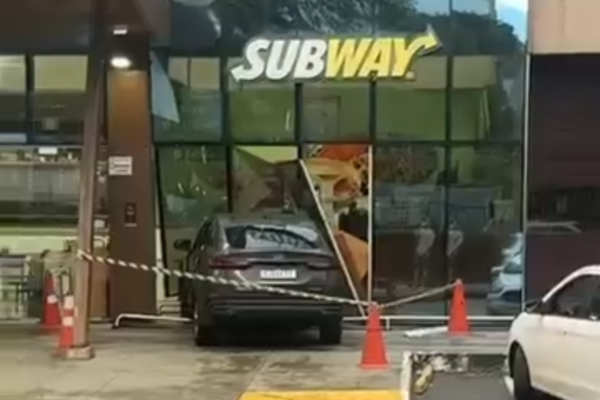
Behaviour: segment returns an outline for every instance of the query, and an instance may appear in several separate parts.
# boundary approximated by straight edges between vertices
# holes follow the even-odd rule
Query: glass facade
[[[38,317],[43,267],[50,254],[62,251],[66,241],[76,238],[79,197],[79,163],[81,154],[87,55],[25,55],[0,55],[0,101],[2,105],[0,128],[0,254],[0,318]],[[98,172],[97,220],[98,234],[103,237],[106,217],[106,179],[102,161]]]
[[[282,189],[294,192],[296,186],[304,188],[301,203],[334,241],[357,297],[386,301],[436,287],[460,278],[466,283],[470,314],[512,314],[520,309],[522,295],[523,141],[526,74],[527,8],[507,6],[493,0],[367,0],[315,2],[309,0],[243,1],[219,1],[198,7],[175,2],[172,9],[173,25],[169,58],[163,60],[163,68],[173,88],[177,112],[166,118],[156,116],[155,133],[165,250],[168,267],[175,268],[184,255],[172,248],[174,239],[193,236],[203,218],[216,211],[251,211],[283,203]],[[373,78],[341,79],[259,79],[241,82],[232,78],[231,69],[243,59],[245,46],[257,36],[287,40],[313,38],[406,38],[407,42],[433,29],[440,43],[439,49],[415,59],[404,79]],[[447,297],[389,310],[391,314],[437,316],[448,313]],[[292,164],[303,172],[286,181],[277,172]],[[194,38],[184,32],[191,12],[197,17]]]
[[[362,0],[317,2],[312,0],[217,0],[196,5],[182,1],[171,1],[171,31],[169,43],[157,43],[152,55],[152,100],[158,219],[166,267],[178,269],[185,255],[173,247],[174,240],[193,237],[204,219],[215,212],[254,211],[281,205],[288,196],[311,216],[331,241],[347,273],[348,284],[354,296],[385,302],[461,279],[465,282],[471,315],[511,314],[520,309],[522,296],[524,111],[527,76],[527,4],[507,6],[496,0]],[[58,53],[48,54],[47,43],[39,53],[0,55],[0,173],[4,178],[22,163],[24,176],[2,181],[12,187],[0,191],[0,227],[5,243],[14,243],[12,229],[17,225],[64,227],[72,236],[76,223],[79,149],[83,125],[86,55],[81,46],[88,41],[87,26],[80,42],[53,46]],[[363,78],[255,80],[242,83],[232,77],[231,69],[243,60],[245,45],[258,36],[280,39],[334,38],[383,39],[398,53],[370,52],[370,64],[383,66],[386,60],[405,72],[400,79],[378,77],[373,71],[357,72]],[[386,311],[395,315],[441,316],[448,313],[448,298],[442,297]],[[414,40],[434,31],[438,46],[411,59],[402,59]],[[10,252],[32,254],[46,249],[39,244],[35,249],[9,248]],[[99,216],[107,199],[101,188],[98,201]],[[177,293],[177,281],[168,284],[168,293]]]

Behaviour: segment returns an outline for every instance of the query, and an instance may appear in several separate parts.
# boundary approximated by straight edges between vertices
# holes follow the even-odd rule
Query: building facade
[[[582,210],[595,199],[593,184],[583,171],[578,191],[566,200],[553,182],[564,174],[558,164],[543,166],[547,138],[527,131],[552,130],[564,107],[552,102],[557,90],[543,79],[555,81],[556,62],[545,56],[530,62],[532,43],[553,52],[547,42],[528,39],[528,2],[492,0],[385,0],[317,1],[312,0],[170,1],[158,18],[137,0],[131,9],[113,11],[104,28],[113,36],[131,36],[106,49],[104,121],[99,128],[102,143],[97,174],[96,237],[109,239],[108,249],[99,243],[98,249],[116,258],[180,268],[185,255],[172,246],[177,239],[194,238],[204,219],[217,212],[249,212],[278,207],[289,201],[312,217],[330,240],[348,274],[349,291],[358,298],[388,301],[462,279],[466,285],[470,314],[485,317],[511,314],[519,310],[526,290],[536,295],[575,262],[547,273],[539,250],[560,239],[582,245],[582,218],[565,210]],[[11,256],[27,255],[37,260],[44,251],[60,252],[65,239],[76,237],[80,175],[80,160],[90,76],[89,61],[94,51],[92,8],[68,15],[73,29],[50,29],[44,40],[23,34],[21,48],[13,41],[0,44],[0,96],[2,103],[0,133],[0,246]],[[94,266],[93,315],[113,317],[122,311],[156,312],[157,285],[153,275]],[[396,308],[388,312],[403,318],[441,317],[449,313],[446,296]],[[26,317],[28,292],[21,296],[4,279],[1,317]],[[324,46],[322,72],[307,61],[316,41]],[[252,48],[263,45],[265,66],[251,71]],[[157,287],[163,296],[177,295],[177,282],[166,280]],[[560,81],[565,94],[575,92],[580,73]],[[108,64],[118,56],[133,58],[133,65]],[[125,29],[131,20],[147,29]],[[532,227],[533,242],[530,249],[526,226]],[[557,131],[555,142],[567,144]],[[147,6],[161,7],[159,0]],[[585,92],[593,100],[593,89]]]

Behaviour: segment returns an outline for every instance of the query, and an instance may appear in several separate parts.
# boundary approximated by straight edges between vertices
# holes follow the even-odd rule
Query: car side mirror
[[[174,241],[173,248],[177,250],[182,251],[189,252],[191,249],[192,245],[191,240],[187,239],[179,239]]]
[[[535,300],[530,300],[525,302],[525,310],[528,312],[532,313],[547,314],[551,313],[552,309],[551,303],[549,302],[544,302],[540,299],[533,299]]]

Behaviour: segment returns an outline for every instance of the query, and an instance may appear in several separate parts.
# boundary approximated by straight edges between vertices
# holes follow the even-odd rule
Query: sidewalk
[[[236,400],[247,392],[263,392],[321,390],[398,390],[400,369],[395,367],[385,371],[364,371],[359,368],[360,352],[359,340],[350,335],[347,344],[330,349],[308,345],[273,346],[268,349],[259,348],[219,348],[208,350],[193,347],[189,327],[112,330],[103,326],[93,326],[92,337],[97,356],[92,360],[68,362],[54,359],[52,354],[57,338],[39,336],[34,326],[7,326],[0,326],[0,400],[7,400],[76,400]],[[402,353],[394,351],[389,355],[395,365],[399,365]]]

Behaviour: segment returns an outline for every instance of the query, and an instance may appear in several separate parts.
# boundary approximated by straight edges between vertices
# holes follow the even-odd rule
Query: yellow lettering
[[[356,77],[361,64],[365,57],[373,39],[330,39],[328,45],[327,66],[325,74],[326,78],[351,78]]]
[[[392,38],[383,38],[381,39],[376,39],[370,49],[367,55],[359,73],[359,77],[365,78],[373,74],[377,77],[388,77],[390,73],[392,48]]]
[[[411,78],[411,67],[417,56],[426,54],[435,50],[440,46],[440,42],[437,36],[431,28],[428,28],[426,32],[414,38],[410,42],[405,38],[398,38],[393,40],[394,54],[394,65],[392,71],[392,76],[399,78]]]

